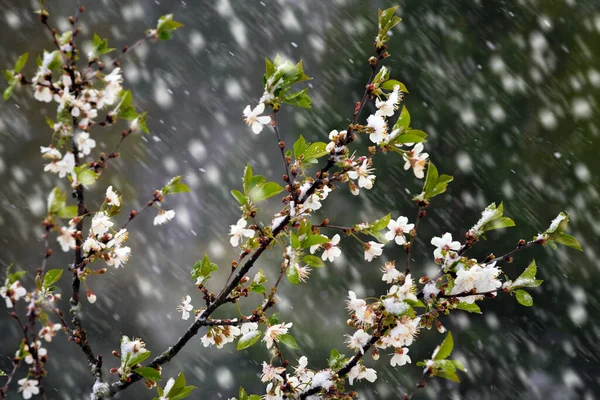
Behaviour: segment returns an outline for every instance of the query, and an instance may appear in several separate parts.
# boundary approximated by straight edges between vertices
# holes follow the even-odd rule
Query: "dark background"
[[[517,228],[493,233],[473,250],[472,255],[501,254],[543,230],[562,209],[570,213],[569,231],[579,239],[586,251],[537,249],[521,253],[505,271],[513,280],[534,257],[544,286],[532,291],[536,306],[525,309],[507,295],[482,304],[483,316],[456,313],[446,321],[456,338],[455,357],[463,359],[469,369],[461,384],[436,381],[416,398],[473,399],[545,398],[550,399],[592,399],[599,393],[598,310],[599,159],[600,11],[596,0],[362,1],[105,1],[89,2],[82,18],[83,39],[97,32],[115,47],[134,43],[163,14],[172,12],[186,27],[175,33],[173,41],[142,46],[124,62],[126,86],[132,89],[138,108],[149,111],[151,135],[129,137],[123,147],[122,156],[88,195],[88,208],[100,203],[108,183],[124,193],[124,210],[139,208],[172,176],[182,174],[193,193],[168,199],[167,207],[178,211],[174,222],[162,228],[152,227],[153,210],[130,225],[133,257],[126,267],[89,281],[99,300],[94,305],[84,304],[85,322],[94,350],[105,355],[105,368],[119,366],[110,355],[122,334],[143,338],[156,355],[170,345],[188,326],[174,309],[181,296],[190,293],[197,308],[202,301],[189,279],[190,266],[205,252],[224,269],[236,255],[227,241],[228,226],[238,220],[238,210],[228,191],[241,185],[242,166],[250,159],[255,171],[276,180],[282,175],[276,141],[268,129],[256,137],[242,122],[241,111],[260,97],[265,56],[280,54],[305,61],[315,109],[282,111],[282,136],[291,144],[300,133],[308,139],[326,141],[329,130],[345,128],[369,74],[367,63],[376,31],[376,9],[398,4],[404,20],[394,32],[387,64],[410,91],[404,102],[412,114],[412,125],[431,134],[426,148],[441,172],[456,176],[447,193],[435,200],[420,228],[413,271],[420,275],[433,271],[431,237],[448,231],[460,239],[489,203],[505,201],[506,213],[517,222]],[[46,197],[56,179],[44,173],[38,146],[48,144],[50,132],[42,116],[53,109],[36,101],[23,89],[0,109],[0,266],[12,263],[33,272],[42,259],[39,223],[44,217]],[[378,268],[384,261],[364,264],[360,247],[346,239],[344,258],[312,274],[308,283],[299,287],[283,284],[278,310],[283,321],[292,321],[302,353],[285,352],[291,361],[306,353],[313,368],[323,368],[331,347],[343,348],[346,315],[343,300],[349,288],[366,297],[384,291]],[[189,383],[199,387],[192,398],[230,398],[240,385],[258,394],[265,390],[258,378],[261,362],[270,358],[262,345],[237,353],[233,344],[221,350],[205,349],[197,338],[164,371],[165,378],[183,370]],[[418,192],[420,184],[397,155],[381,155],[376,161],[378,180],[373,190],[355,198],[345,189],[335,192],[320,214],[341,225],[372,220],[388,212],[414,219],[415,209],[408,194]],[[32,13],[36,2],[2,1],[0,67],[11,67],[20,53],[32,53],[25,72],[32,75],[34,54],[53,49],[51,41]],[[47,346],[50,356],[46,383],[51,399],[86,399],[93,383],[80,350],[60,336]],[[378,380],[374,385],[358,385],[363,399],[392,399],[411,389],[422,373],[414,363],[429,356],[443,336],[425,330],[410,350],[413,365],[392,369],[385,353],[377,364]],[[17,345],[17,325],[0,312],[0,369],[8,370]],[[74,8],[74,1],[48,1],[52,24],[63,31]],[[91,130],[100,150],[111,151],[119,139],[120,130]],[[65,267],[71,258],[54,242],[50,268]],[[258,265],[271,277],[280,268],[276,249]],[[118,398],[150,398],[154,395],[138,384]],[[267,224],[278,206],[276,201],[267,204],[260,220]],[[383,256],[404,261],[402,249],[389,245]],[[68,281],[63,277],[65,311],[68,303]],[[234,316],[233,308],[221,315]],[[217,292],[220,280],[211,282]],[[355,148],[365,150],[365,140]]]

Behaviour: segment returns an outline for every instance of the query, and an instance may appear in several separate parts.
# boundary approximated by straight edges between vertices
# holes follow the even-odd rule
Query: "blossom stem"
[[[50,250],[48,237],[50,233],[50,226],[45,226],[45,232],[43,236],[44,242],[44,258],[41,265],[40,279],[43,281],[46,268],[48,258],[52,255],[50,254],[52,254]]]
[[[425,383],[427,379],[431,376],[431,372],[428,370],[424,372],[422,377],[418,383],[416,385],[411,394],[407,397],[405,395],[405,399],[411,400],[415,394],[418,389],[426,387]]]

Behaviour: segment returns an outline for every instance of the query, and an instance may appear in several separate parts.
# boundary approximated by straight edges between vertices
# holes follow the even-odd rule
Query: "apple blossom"
[[[264,112],[265,108],[264,103],[261,103],[252,110],[250,104],[245,108],[243,112],[244,118],[247,125],[252,127],[252,129],[255,134],[259,134],[262,130],[264,125],[268,124],[272,121],[270,116],[259,116]]]

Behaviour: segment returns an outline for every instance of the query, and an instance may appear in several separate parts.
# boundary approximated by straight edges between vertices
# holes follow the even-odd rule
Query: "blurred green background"
[[[238,209],[229,191],[240,186],[243,167],[249,159],[256,172],[277,180],[282,173],[276,141],[269,129],[255,136],[242,120],[241,110],[259,99],[265,57],[277,54],[304,61],[314,102],[312,110],[283,110],[281,121],[283,139],[291,144],[300,133],[310,140],[326,140],[330,129],[344,129],[364,88],[376,25],[376,9],[398,4],[403,21],[393,33],[387,64],[410,91],[404,102],[412,114],[412,125],[430,134],[426,149],[441,172],[456,176],[446,195],[436,198],[420,228],[412,271],[420,275],[434,272],[430,237],[450,231],[459,241],[487,204],[504,200],[506,213],[516,221],[518,227],[493,233],[471,251],[472,257],[503,253],[546,228],[562,209],[570,214],[569,231],[581,241],[585,251],[536,249],[520,253],[504,271],[513,280],[534,257],[544,286],[531,292],[536,306],[525,309],[507,295],[482,303],[483,316],[455,313],[445,322],[456,338],[455,354],[470,368],[461,383],[434,381],[415,398],[466,399],[593,399],[600,390],[599,314],[599,193],[600,9],[596,0],[317,1],[105,1],[87,2],[81,25],[87,41],[95,31],[116,47],[134,43],[163,14],[172,12],[185,25],[170,42],[143,46],[124,61],[125,86],[132,89],[138,108],[149,112],[150,135],[127,138],[121,156],[88,195],[88,208],[101,204],[105,187],[111,184],[124,193],[124,210],[139,208],[173,175],[183,175],[193,193],[168,200],[167,207],[178,211],[172,224],[158,228],[152,226],[153,210],[130,225],[133,257],[126,267],[89,282],[99,301],[83,308],[94,351],[104,354],[106,368],[118,366],[110,354],[122,334],[145,339],[149,349],[159,354],[188,327],[174,309],[181,296],[191,294],[196,308],[203,302],[188,277],[192,265],[205,252],[225,270],[236,254],[227,241],[228,226],[238,220]],[[50,133],[43,115],[53,116],[51,107],[36,101],[23,89],[0,109],[0,267],[13,263],[32,272],[41,262],[40,222],[44,217],[46,196],[56,178],[44,173],[38,146],[49,144]],[[297,287],[285,284],[280,292],[280,319],[293,322],[301,353],[285,352],[290,361],[305,353],[313,368],[324,368],[331,347],[344,348],[345,321],[344,298],[349,289],[370,297],[386,290],[378,270],[384,259],[366,265],[362,260],[362,249],[346,239],[344,258],[313,273],[308,283]],[[164,377],[184,370],[189,383],[198,386],[194,399],[232,398],[240,385],[261,394],[260,363],[270,357],[262,345],[237,353],[233,344],[221,350],[205,349],[197,338],[165,369]],[[345,187],[334,193],[319,215],[341,225],[372,220],[389,212],[414,218],[415,208],[409,199],[421,186],[396,154],[376,158],[377,180],[374,189],[354,198]],[[20,53],[53,49],[47,33],[34,17],[35,1],[0,0],[3,10],[0,53],[3,68],[10,68]],[[46,385],[51,399],[86,399],[93,383],[79,349],[60,336],[47,346],[50,356]],[[385,353],[377,364],[377,383],[357,386],[363,399],[395,399],[413,387],[422,372],[413,363],[428,356],[444,336],[425,330],[410,350],[413,365],[392,369]],[[18,327],[3,311],[0,315],[0,369],[8,370],[17,347]],[[53,25],[62,31],[68,28],[66,17],[74,12],[74,0],[47,1]],[[100,150],[111,151],[120,138],[120,129],[91,130]],[[280,267],[277,249],[257,265],[272,277]],[[150,399],[154,395],[139,385],[119,395],[119,399]],[[64,267],[71,261],[52,240],[55,252],[48,267]],[[266,224],[280,207],[275,201],[266,205],[259,219]],[[387,245],[384,258],[404,261],[402,248]],[[68,300],[68,281],[63,279],[65,311]],[[363,152],[368,144],[364,140],[353,147]],[[220,280],[214,279],[212,289],[218,291]],[[33,74],[32,61],[24,72]],[[221,316],[236,315],[233,308]]]

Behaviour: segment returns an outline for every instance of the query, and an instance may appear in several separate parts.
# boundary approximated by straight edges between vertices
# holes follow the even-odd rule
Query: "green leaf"
[[[517,301],[522,305],[525,306],[529,307],[533,305],[533,299],[531,295],[527,292],[523,290],[517,290],[515,293]]]
[[[583,251],[582,247],[576,238],[570,235],[563,232],[564,233],[559,233],[554,239],[555,242],[580,251]]]
[[[340,353],[338,350],[334,348],[330,351],[330,355],[328,361],[328,366],[333,370],[335,370],[341,368],[345,362],[345,355]]]
[[[393,90],[395,86],[399,86],[400,91],[405,93],[409,93],[406,87],[402,82],[395,80],[391,79],[393,80],[388,80],[381,84],[379,88],[386,90]]]
[[[295,338],[292,335],[288,334],[278,335],[277,340],[280,342],[291,348],[296,349],[298,349],[297,343]]]
[[[268,182],[263,185],[257,185],[250,191],[249,196],[254,202],[258,202],[269,198],[281,193],[284,189],[282,186],[275,182]]]
[[[7,82],[9,85],[13,85],[16,84],[15,71],[13,70],[8,70],[8,69],[3,71],[4,77]]]
[[[160,381],[162,378],[160,374],[156,369],[148,367],[139,367],[141,368],[134,369],[133,372],[138,373],[136,374],[140,375],[145,378],[154,381]]]
[[[157,33],[158,37],[162,40],[167,40],[171,38],[173,31],[180,28],[185,26],[179,22],[173,20],[173,14],[168,14],[160,17],[158,21],[157,29]]]
[[[243,183],[244,193],[247,197],[248,196],[250,188],[250,184],[253,177],[253,172],[251,167],[248,163],[244,170]]]
[[[319,158],[328,154],[327,150],[326,149],[327,143],[321,142],[314,142],[313,144],[312,142],[304,152],[304,156],[305,160],[307,160]]]
[[[0,369],[0,377],[4,377],[8,375],[4,372],[4,371]]]
[[[63,269],[51,269],[46,272],[44,276],[43,283],[43,288],[46,290],[55,283],[59,281],[63,273]]]
[[[408,130],[410,125],[411,119],[410,114],[405,106],[403,106],[400,115],[393,128],[393,130],[404,128],[404,130]]]
[[[398,136],[392,140],[393,145],[394,144],[416,143],[422,142],[426,142],[427,141],[425,137],[423,137],[413,134],[407,133]]]
[[[262,294],[267,292],[267,289],[262,285],[256,284],[257,285],[252,284],[254,285],[251,285],[251,291],[255,292],[256,293]]]
[[[132,358],[127,362],[127,366],[129,367],[133,367],[141,363],[151,356],[151,351],[147,351],[145,352],[140,352],[139,354]]]
[[[299,281],[299,276],[297,268],[296,269],[294,265],[290,265],[286,270],[286,276],[289,282],[295,285],[299,284],[300,280]]]
[[[461,302],[457,304],[456,309],[462,310],[467,312],[480,314],[482,313],[480,307],[476,304],[474,303],[472,304],[464,302]]]
[[[217,264],[211,262],[206,253],[203,258],[203,259],[196,262],[193,267],[191,273],[192,278],[195,280],[201,277],[209,277],[211,273],[218,270]]]
[[[3,95],[3,100],[6,101],[11,97],[14,91],[15,86],[14,85],[10,85],[4,90]]]
[[[282,100],[282,102],[298,107],[310,109],[311,107],[312,100],[308,94],[308,87],[300,91],[284,97]]]
[[[437,167],[430,161],[429,160],[428,166],[427,173],[424,185],[424,189],[422,190],[426,193],[429,193],[434,189],[437,184],[438,178],[439,176]]]
[[[325,266],[324,262],[320,257],[312,255],[307,255],[303,257],[303,261],[310,266],[316,268],[320,268]]]
[[[326,243],[328,243],[330,239],[324,236],[318,235],[310,235],[310,236],[304,239],[301,243],[299,247],[304,248],[308,248],[314,245],[318,245]]]
[[[296,141],[293,146],[293,153],[295,158],[297,159],[304,153],[308,146],[306,141],[302,135],[300,135],[300,136]]]
[[[447,379],[456,382],[460,383],[460,380],[456,373],[454,372],[449,372],[439,371],[434,375],[445,379]]]
[[[257,330],[252,332],[252,334],[247,334],[242,336],[239,340],[237,346],[237,351],[242,350],[250,347],[257,343],[260,339],[262,335],[260,331]]]
[[[237,200],[239,204],[243,206],[243,205],[247,204],[248,199],[239,191],[237,190],[232,190],[231,193],[233,197]]]
[[[450,333],[449,331],[447,336],[440,346],[435,350],[438,350],[434,352],[435,356],[434,354],[433,360],[442,360],[447,358],[451,353],[453,349],[454,345],[453,338],[451,332]]]
[[[485,224],[483,227],[484,232],[490,231],[491,230],[504,228],[516,226],[515,222],[510,218],[508,217],[503,217],[505,216],[498,218]]]
[[[78,209],[77,205],[73,205],[71,206],[66,206],[62,208],[58,211],[56,215],[60,218],[69,219],[76,217],[78,213]]]
[[[183,183],[181,183],[182,176],[178,176],[174,177],[168,182],[166,186],[161,189],[161,190],[164,195],[185,192],[190,192],[190,188],[186,185]]]
[[[88,164],[83,164],[75,168],[74,171],[77,177],[77,181],[82,184],[87,186],[95,183],[99,176],[95,171],[89,168]]]

